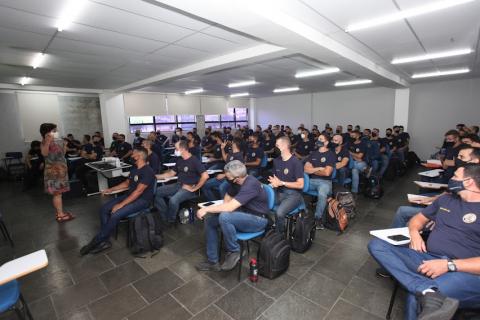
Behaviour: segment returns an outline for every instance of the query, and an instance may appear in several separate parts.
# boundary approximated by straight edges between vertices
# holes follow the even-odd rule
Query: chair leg
[[[14,244],[9,232],[3,220],[1,221],[0,222],[0,228],[5,239],[6,240],[10,243],[11,247],[14,247]]]
[[[390,301],[388,310],[386,315],[386,319],[389,320],[391,319],[391,313],[392,313],[395,300],[396,296],[399,286],[399,282],[395,280],[394,286]]]
[[[250,249],[249,242],[251,241],[247,241],[247,261],[250,261]]]
[[[242,280],[241,279],[241,275],[243,259],[244,243],[243,241],[240,241],[240,255],[238,271],[238,281]]]

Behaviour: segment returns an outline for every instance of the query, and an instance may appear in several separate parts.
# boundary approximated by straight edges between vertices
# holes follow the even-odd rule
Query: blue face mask
[[[451,179],[448,181],[448,185],[447,189],[453,194],[457,194],[462,191],[466,189],[465,188],[463,184],[463,180],[455,180]]]
[[[317,141],[316,144],[318,147],[322,147],[326,144],[325,143],[321,141]]]

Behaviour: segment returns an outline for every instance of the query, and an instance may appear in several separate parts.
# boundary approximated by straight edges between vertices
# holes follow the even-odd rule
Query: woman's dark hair
[[[45,139],[45,135],[53,130],[57,128],[57,125],[52,123],[42,123],[40,127],[40,133],[43,139],[44,137]]]

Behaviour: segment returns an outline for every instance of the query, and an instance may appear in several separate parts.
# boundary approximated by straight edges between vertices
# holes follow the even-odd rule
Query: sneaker
[[[365,170],[366,178],[369,178],[371,176],[373,169],[373,167],[368,166]]]
[[[195,268],[199,271],[213,271],[217,272],[221,270],[220,265],[218,262],[214,263],[210,262],[211,261],[206,260],[195,265]]]
[[[380,267],[376,269],[376,275],[377,275],[384,278],[392,278],[391,274],[385,269],[382,267]]]
[[[90,253],[95,254],[99,253],[112,247],[112,245],[110,241],[104,241],[100,243],[97,246],[91,250]]]
[[[221,270],[224,271],[229,271],[235,268],[240,259],[240,252],[228,252],[226,255],[224,263],[221,266]]]
[[[459,301],[455,299],[444,296],[439,292],[428,292],[419,298],[421,312],[418,316],[418,320],[450,320],[454,315],[457,309],[458,309]]]
[[[324,230],[325,228],[325,227],[322,222],[318,220],[317,222],[316,220],[316,230]]]
[[[83,246],[80,250],[80,255],[83,256],[88,254],[97,246],[96,237],[94,237],[87,245]]]

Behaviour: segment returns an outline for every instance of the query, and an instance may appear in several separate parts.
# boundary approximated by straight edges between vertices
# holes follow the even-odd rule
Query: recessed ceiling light
[[[289,92],[298,91],[301,89],[298,87],[286,87],[284,88],[278,88],[273,90],[274,93],[278,93]]]
[[[473,50],[469,48],[465,48],[467,49],[462,49],[439,52],[421,55],[394,59],[390,62],[393,64],[399,64],[412,62],[428,60],[433,59],[437,59],[449,57],[469,54],[473,52]]]
[[[188,95],[193,94],[200,93],[204,92],[203,88],[198,88],[200,89],[196,89],[185,91],[185,94]]]
[[[231,88],[241,87],[255,85],[256,83],[256,81],[255,80],[251,80],[249,81],[245,81],[241,82],[233,83],[228,84],[228,87]]]
[[[417,73],[412,75],[411,78],[423,78],[441,76],[448,75],[452,75],[466,73],[470,72],[470,68],[461,68],[459,69],[455,69],[442,71],[438,71],[422,73]]]
[[[44,53],[37,53],[34,58],[31,65],[33,68],[34,69],[38,68],[43,62],[46,56]]]
[[[408,18],[418,16],[445,9],[466,3],[471,2],[476,0],[444,0],[428,4],[427,5],[405,10],[402,10],[396,13],[383,16],[367,20],[357,23],[348,26],[345,30],[347,32],[355,31],[373,27],[380,25],[386,24]]]
[[[86,3],[86,0],[69,0],[64,8],[56,24],[56,29],[60,32],[66,29],[70,26],[74,19],[83,8]]]
[[[245,92],[241,93],[231,94],[230,97],[233,98],[238,97],[249,96],[249,93],[248,92]]]
[[[355,85],[372,83],[372,80],[368,79],[357,79],[359,80],[345,81],[336,81],[334,85],[338,87],[339,86],[346,86]]]
[[[295,75],[296,78],[301,78],[315,76],[322,75],[339,72],[341,70],[340,69],[336,67],[331,67],[333,68],[320,69],[307,71],[297,72]]]
[[[24,86],[25,84],[29,83],[30,79],[29,77],[22,77],[20,80],[20,85]]]

